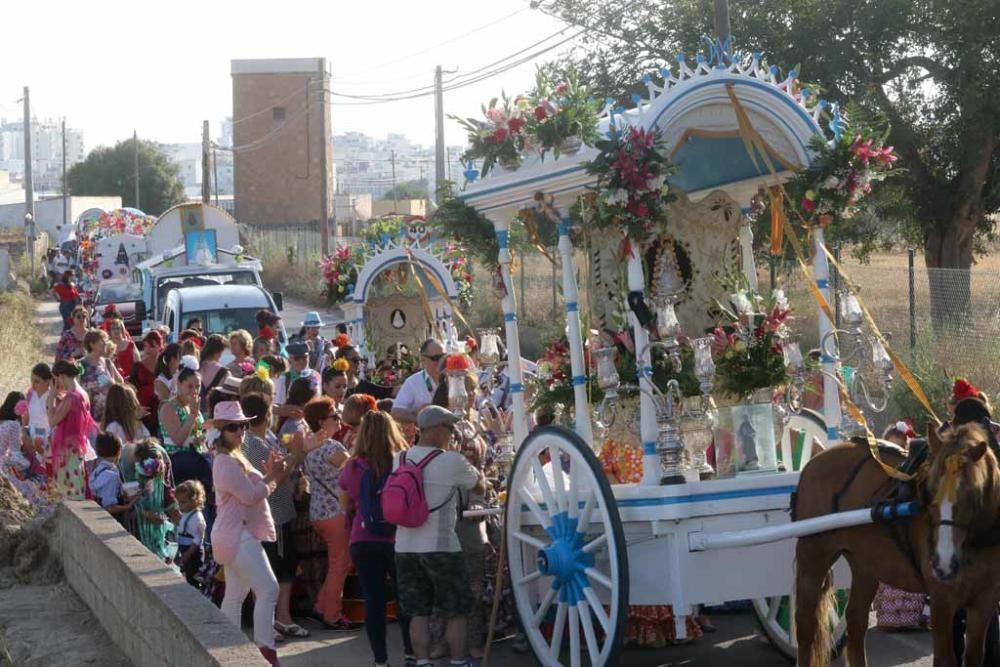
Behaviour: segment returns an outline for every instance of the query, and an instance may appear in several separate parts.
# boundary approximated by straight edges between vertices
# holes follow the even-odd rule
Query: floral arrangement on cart
[[[351,297],[359,274],[369,256],[369,252],[377,252],[379,248],[394,244],[408,245],[426,242],[427,233],[419,237],[415,237],[405,229],[399,229],[395,239],[387,235],[381,241],[382,246],[372,240],[368,249],[363,246],[340,246],[331,255],[320,258],[320,269],[324,283],[323,293],[329,306],[339,306]],[[450,274],[457,288],[459,300],[464,308],[471,304],[473,292],[472,287],[473,283],[472,264],[463,246],[450,241],[445,243],[438,253],[443,264]],[[382,278],[397,291],[401,291],[408,286],[413,269],[405,263],[395,269],[388,269],[382,273]]]
[[[861,114],[852,110],[849,114],[860,119],[849,124],[837,111],[831,123],[836,138],[829,141],[820,136],[813,137],[810,147],[816,157],[808,169],[804,170],[785,186],[788,197],[788,205],[796,215],[813,224],[829,225],[837,219],[849,219],[857,213],[861,201],[871,193],[874,184],[883,180],[899,169],[895,166],[899,158],[893,146],[886,145],[888,131],[879,124],[870,125],[860,120]]]
[[[598,118],[603,104],[592,97],[588,89],[579,83],[575,71],[569,70],[552,75],[540,69],[536,76],[536,88],[511,100],[505,93],[482,106],[482,118],[464,118],[449,116],[466,130],[469,146],[462,158],[468,163],[481,160],[480,173],[484,177],[498,165],[508,172],[518,169],[527,155],[538,154],[543,161],[546,154],[551,152],[557,160],[562,155],[574,155],[585,145],[593,146],[598,139]],[[468,174],[474,178],[480,174]]]

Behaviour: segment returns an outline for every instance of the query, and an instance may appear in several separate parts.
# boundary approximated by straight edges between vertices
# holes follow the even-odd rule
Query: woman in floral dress
[[[113,384],[124,384],[123,380],[113,361],[106,356],[108,352],[112,350],[111,343],[107,333],[99,329],[94,329],[87,332],[84,338],[84,346],[86,355],[80,364],[83,369],[83,373],[80,379],[80,383],[90,399],[92,415],[95,421],[99,423],[103,420],[108,391]]]
[[[638,401],[634,400],[621,400],[618,407],[618,417],[609,432],[600,452],[600,462],[611,484],[639,483],[643,476],[642,457],[643,453],[638,431]],[[629,605],[625,635],[626,643],[647,648],[661,648],[667,645],[690,642],[704,634],[694,616],[687,616],[685,620],[687,640],[676,640],[674,614],[671,605]]]

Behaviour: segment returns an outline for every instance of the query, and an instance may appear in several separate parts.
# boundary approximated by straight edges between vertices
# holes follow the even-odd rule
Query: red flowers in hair
[[[953,386],[952,399],[956,403],[967,398],[978,398],[980,394],[980,390],[970,383],[964,378],[956,378]]]

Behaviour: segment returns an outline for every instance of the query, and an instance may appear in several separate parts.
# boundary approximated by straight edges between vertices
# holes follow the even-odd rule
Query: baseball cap
[[[440,426],[449,426],[453,425],[459,421],[458,417],[448,410],[440,406],[430,405],[419,412],[417,419],[417,425],[419,429],[428,429]]]
[[[302,342],[294,342],[296,343],[291,343],[286,346],[286,352],[289,357],[303,356],[308,354],[309,350],[308,345]]]

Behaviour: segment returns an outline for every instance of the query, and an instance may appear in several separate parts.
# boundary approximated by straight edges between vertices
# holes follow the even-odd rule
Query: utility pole
[[[134,129],[133,138],[133,158],[134,200],[134,207],[140,210],[140,192],[139,169],[139,152],[137,135],[137,131]]]
[[[62,184],[63,206],[62,225],[63,235],[68,229],[69,224],[68,213],[68,200],[69,192],[67,180],[67,148],[66,121],[65,116],[62,120],[61,130],[62,150]]]
[[[723,44],[727,44],[730,39],[731,33],[729,7],[729,0],[714,0],[714,26],[717,39]]]
[[[391,152],[392,180],[393,206],[393,212],[398,214],[398,192],[396,188],[396,180],[395,157],[395,151],[394,148]]]
[[[327,86],[326,59],[322,57],[319,61],[320,73],[320,102],[319,106],[320,118],[319,122],[321,143],[320,151],[321,169],[321,206],[322,234],[321,251],[323,256],[328,256],[330,252],[329,248],[331,232],[330,226],[329,157],[330,139],[327,122]]]
[[[25,225],[25,233],[26,247],[30,260],[31,279],[33,280],[35,275],[34,250],[35,229],[34,212],[32,141],[32,129],[29,86],[24,86],[23,91],[24,119],[23,125],[24,135],[24,164],[25,168],[24,177],[25,196],[26,200],[24,221]]]
[[[435,77],[434,81],[435,93],[435,170],[436,188],[440,188],[445,179],[446,168],[445,163],[445,147],[444,124],[442,68],[439,64],[435,70]]]
[[[210,203],[210,172],[209,153],[210,141],[209,136],[210,128],[210,124],[208,120],[203,120],[202,137],[202,199],[203,203]]]
[[[213,146],[212,151],[213,181],[215,205],[219,207],[219,188],[218,183],[217,160],[217,151]]]

